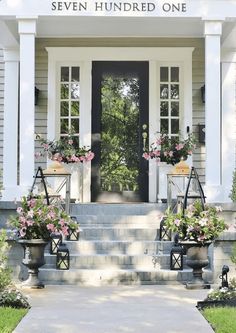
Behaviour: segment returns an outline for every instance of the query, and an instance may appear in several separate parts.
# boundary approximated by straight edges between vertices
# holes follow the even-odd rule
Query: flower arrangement
[[[54,140],[50,141],[49,140],[41,139],[40,141],[43,151],[35,154],[37,158],[45,154],[46,153],[51,160],[60,162],[69,163],[77,163],[91,161],[94,157],[94,153],[87,147],[79,147],[79,137],[71,134],[66,135],[68,136],[62,137],[58,140]]]
[[[12,287],[6,289],[0,293],[0,307],[4,307],[23,308],[30,308],[30,305],[27,298],[18,290],[14,287]]]
[[[21,239],[42,239],[49,240],[51,233],[59,233],[65,236],[69,235],[69,230],[75,230],[80,231],[78,223],[72,220],[68,214],[64,211],[58,207],[54,205],[47,205],[46,200],[41,197],[35,198],[31,198],[23,197],[22,199],[21,206],[17,208],[17,215],[9,218],[8,224],[14,228],[16,232],[16,236]]]
[[[174,136],[170,137],[166,134],[160,133],[158,137],[155,142],[150,145],[150,150],[143,153],[143,157],[147,160],[155,158],[158,162],[165,162],[173,165],[177,163],[182,159],[186,160],[188,156],[192,154],[196,146],[195,143],[195,139],[193,135],[189,134],[187,139],[181,140],[180,136]]]
[[[193,204],[189,205],[184,212],[174,214],[168,211],[166,215],[165,224],[166,227],[173,232],[178,233],[180,240],[185,241],[193,241],[203,244],[207,242],[212,241],[219,236],[221,232],[222,232],[228,228],[227,224],[225,222],[219,215],[222,210],[220,206],[203,206],[200,200],[196,200]]]

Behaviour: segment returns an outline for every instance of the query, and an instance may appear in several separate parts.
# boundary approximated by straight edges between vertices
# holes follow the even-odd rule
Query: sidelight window
[[[180,128],[180,88],[179,67],[165,66],[160,67],[160,128],[161,132],[169,135],[169,137],[178,136]]]
[[[59,132],[61,137],[66,136],[69,132],[75,135],[79,135],[80,111],[80,67],[70,66],[63,66],[60,70],[60,128]]]

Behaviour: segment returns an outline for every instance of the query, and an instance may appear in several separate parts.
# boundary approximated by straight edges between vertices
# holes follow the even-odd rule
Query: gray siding
[[[204,124],[204,105],[201,101],[200,89],[204,82],[204,39],[196,38],[197,39],[185,38],[181,39],[173,38],[120,38],[91,38],[87,39],[77,38],[70,38],[66,39],[36,39],[36,85],[40,90],[39,104],[36,108],[36,133],[46,134],[47,110],[47,53],[44,47],[119,47],[123,46],[132,47],[194,47],[193,58],[193,130],[197,138],[198,130],[198,124]],[[205,165],[204,161],[205,157],[205,145],[198,145],[193,157],[193,162],[199,173],[201,180],[204,181],[204,171]],[[40,159],[36,161],[36,166],[44,160]],[[38,147],[37,142],[35,147]]]

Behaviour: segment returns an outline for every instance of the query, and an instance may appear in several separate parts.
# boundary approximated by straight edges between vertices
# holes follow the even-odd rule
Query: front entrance
[[[148,202],[148,162],[142,157],[144,144],[147,144],[146,139],[149,107],[148,104],[149,89],[148,85],[149,79],[149,66],[148,62],[142,61],[94,61],[92,67],[92,149],[95,153],[95,157],[92,163],[92,182],[91,187],[92,201],[117,202],[137,201]]]

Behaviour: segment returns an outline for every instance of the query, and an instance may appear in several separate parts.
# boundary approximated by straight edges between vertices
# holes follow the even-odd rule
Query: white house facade
[[[35,154],[40,148],[36,135],[53,140],[72,128],[79,136],[81,146],[90,146],[95,152],[95,159],[80,167],[80,201],[89,202],[97,200],[99,167],[105,168],[102,162],[106,147],[102,150],[102,131],[109,123],[104,124],[102,110],[109,101],[101,97],[109,93],[108,86],[119,82],[110,78],[123,78],[126,83],[124,95],[128,96],[132,86],[139,94],[137,124],[125,122],[127,135],[124,141],[134,147],[139,146],[140,161],[137,165],[141,175],[139,186],[143,190],[140,201],[153,202],[158,201],[159,167],[155,160],[145,161],[142,157],[142,150],[145,143],[143,133],[147,132],[150,144],[155,140],[155,133],[165,130],[172,136],[180,131],[185,138],[190,131],[197,137],[197,145],[190,163],[197,168],[208,202],[228,202],[236,159],[235,155],[236,63],[236,0],[228,1],[213,0],[159,1],[92,1],[10,0],[0,0],[0,166],[3,171],[3,201],[18,199],[31,187],[37,166],[46,167],[46,158],[35,159]],[[198,139],[198,130],[205,127],[205,143]],[[38,102],[35,106],[35,87],[39,90]],[[131,136],[136,125],[136,142]],[[107,191],[106,178],[102,185]],[[119,180],[121,189],[126,189]],[[204,101],[202,94],[205,85]],[[130,104],[134,103],[135,93]]]

